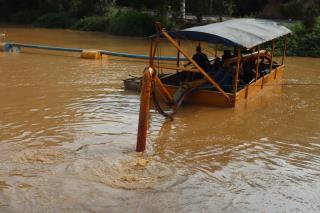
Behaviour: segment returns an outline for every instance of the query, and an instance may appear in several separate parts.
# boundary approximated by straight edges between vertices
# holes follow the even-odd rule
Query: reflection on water
[[[147,154],[134,154],[137,126],[139,97],[136,93],[123,91],[122,80],[129,75],[140,75],[145,64],[110,57],[95,61],[79,59],[77,55],[24,50],[22,53],[0,53],[0,211],[9,212],[25,211],[30,212],[66,211],[127,212],[129,208],[134,212],[238,212],[240,208],[242,212],[320,212],[320,135],[319,120],[320,100],[319,91],[320,76],[319,72],[320,60],[308,58],[288,58],[284,85],[274,85],[269,92],[234,109],[223,109],[185,105],[177,114],[173,122],[165,122],[165,118],[153,113],[149,133]],[[102,34],[55,30],[14,28],[1,28],[11,41],[56,45],[70,47],[94,48],[145,54],[148,50],[147,41],[140,39],[123,38]],[[169,48],[168,53],[173,53]]]

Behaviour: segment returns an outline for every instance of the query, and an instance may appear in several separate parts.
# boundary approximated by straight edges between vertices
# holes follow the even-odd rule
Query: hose
[[[172,121],[173,121],[173,117],[172,117],[177,111],[180,107],[185,99],[186,98],[187,98],[189,94],[195,90],[197,88],[189,88],[176,102],[172,107],[172,112],[170,113],[165,112],[165,110],[163,110],[156,96],[156,88],[155,83],[156,82],[152,81],[152,98],[154,105],[155,108],[159,113],[160,114],[169,119]],[[168,104],[167,104],[168,106],[170,105]]]

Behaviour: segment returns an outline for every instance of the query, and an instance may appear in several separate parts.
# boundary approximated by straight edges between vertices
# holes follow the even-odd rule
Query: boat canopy
[[[169,31],[168,33],[173,37],[177,39],[203,41],[211,43],[219,44],[223,44],[230,47],[243,47],[248,49],[272,40],[291,33],[291,31],[287,28],[278,24],[277,22],[261,19],[257,19],[241,18],[239,19],[234,19],[218,23],[211,24],[189,28],[177,31]]]

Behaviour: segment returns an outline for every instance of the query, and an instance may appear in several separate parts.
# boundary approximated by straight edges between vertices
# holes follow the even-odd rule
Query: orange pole
[[[218,46],[216,43],[215,48],[215,58],[217,58]]]
[[[179,72],[179,70],[183,71],[192,72],[196,72],[200,73],[199,72],[197,69],[191,68],[186,68],[182,66],[178,67],[175,66],[165,65],[160,64],[158,67],[162,69],[174,70],[178,70]]]
[[[270,74],[272,70],[273,65],[272,67],[273,63],[273,59],[275,48],[275,42],[276,41],[272,40],[272,50],[271,55],[270,66],[269,70],[270,68]]]
[[[240,61],[241,57],[240,59],[241,53],[240,48],[238,48],[237,55],[237,64],[235,76],[234,81],[234,103],[235,105],[237,91],[239,79],[240,63]]]
[[[221,92],[224,97],[229,101],[230,101],[230,98],[218,84],[194,61],[189,55],[184,52],[170,35],[164,30],[162,30],[162,34],[166,37],[169,42],[173,44],[176,48],[177,49],[194,65],[199,71],[212,85],[216,87],[219,92]]]
[[[140,102],[140,108],[139,117],[138,130],[137,139],[136,150],[137,152],[141,152],[145,151],[146,147],[147,129],[148,131],[149,115],[150,104],[151,90],[152,82],[153,70],[150,66],[149,68],[145,69],[142,81],[141,93]]]
[[[153,40],[154,45],[153,50],[153,54],[151,56],[153,60],[154,60],[158,46],[159,40],[157,37],[154,42]]]
[[[255,81],[257,81],[258,77],[259,71],[260,57],[259,59],[260,55],[260,46],[258,46],[257,62],[256,67],[256,74]]]
[[[151,39],[150,44],[150,49],[149,58],[150,56],[149,61],[149,66],[152,67],[153,67],[154,56],[153,51],[153,47],[154,41],[155,40]],[[156,47],[155,48],[156,50]]]
[[[181,51],[177,50],[177,67],[181,66],[180,65],[180,52]],[[178,44],[180,47],[180,41],[179,39]],[[179,71],[178,69],[177,72]]]
[[[281,65],[285,64],[284,63],[284,61],[286,54],[288,40],[288,37],[289,36],[285,35],[284,47],[283,50],[282,61]]]
[[[172,104],[173,102],[173,98],[172,96],[166,88],[162,83],[158,76],[155,76],[155,82],[158,89],[160,90],[161,94],[163,94],[169,103]]]

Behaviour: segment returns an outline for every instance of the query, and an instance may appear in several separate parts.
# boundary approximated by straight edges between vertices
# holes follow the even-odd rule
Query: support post
[[[178,68],[180,65],[180,52],[181,51],[177,50],[177,63],[176,64]],[[180,44],[180,39],[178,42],[179,47],[181,43]],[[178,69],[177,72],[179,71]]]
[[[215,47],[215,58],[217,58],[218,52],[218,44],[216,44]]]
[[[286,34],[284,40],[284,45],[282,59],[281,65],[285,64],[284,63],[284,61],[286,54],[288,40],[288,36]]]
[[[185,0],[182,0],[181,3],[181,19],[184,20],[186,19],[185,2]]]
[[[240,55],[241,57],[241,52],[240,48],[238,48],[237,53],[237,65],[235,74],[234,79],[234,105],[236,102],[236,97],[238,85],[239,79],[240,63],[241,58]]]
[[[271,73],[273,66],[273,59],[275,48],[275,40],[272,40],[272,49],[271,54],[270,65],[269,72]]]
[[[260,46],[258,46],[257,62],[256,65],[256,72],[255,81],[257,81],[259,73],[260,58]]]
[[[165,99],[166,98],[168,104],[172,104],[173,102],[173,98],[172,96],[166,88],[162,83],[158,76],[155,76],[154,79],[157,87],[160,91],[161,94],[164,95]]]
[[[146,147],[147,129],[148,131],[149,116],[150,102],[152,82],[153,70],[151,67],[145,69],[142,81],[141,93],[140,100],[140,108],[139,117],[138,130],[137,139],[136,150],[137,152],[141,152],[145,151]]]
[[[153,67],[154,57],[153,49],[154,39],[151,39],[150,42],[150,47],[149,58],[150,56],[149,63],[149,67]]]

